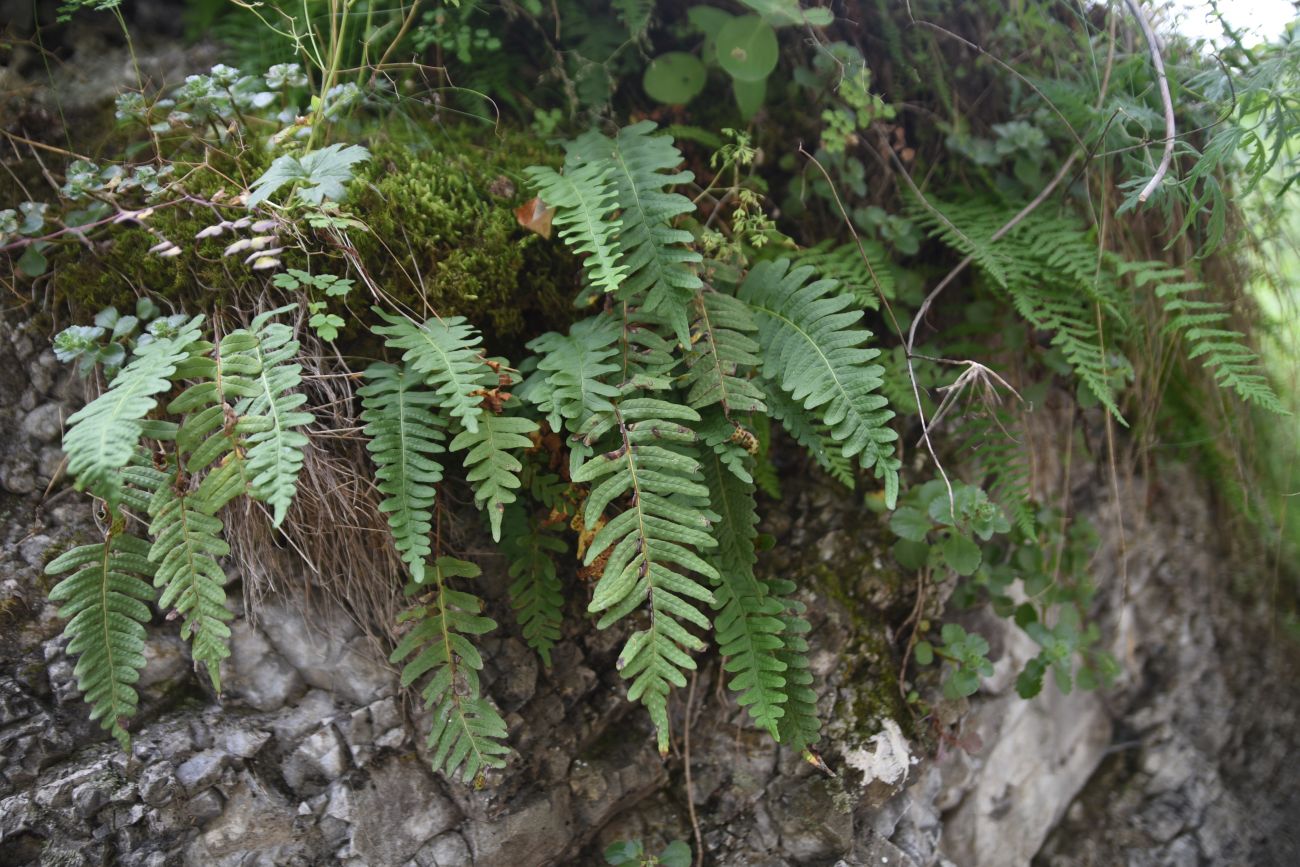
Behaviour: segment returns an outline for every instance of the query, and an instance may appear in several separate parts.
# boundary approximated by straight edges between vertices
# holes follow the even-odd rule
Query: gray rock
[[[537,794],[515,805],[497,820],[471,823],[463,830],[476,864],[542,864],[558,858],[568,847],[572,839],[573,814],[569,790],[566,785]]]
[[[225,753],[210,750],[206,750],[195,755],[181,764],[176,770],[176,779],[188,795],[192,795],[215,784],[220,778],[228,759]]]
[[[271,733],[264,731],[239,728],[225,732],[220,739],[221,747],[225,752],[240,759],[248,759],[259,753],[272,737]]]
[[[294,606],[277,600],[265,603],[258,622],[276,649],[309,685],[335,693],[353,704],[362,705],[396,692],[396,676],[352,621],[337,611],[307,618]]]
[[[25,435],[41,444],[55,443],[61,440],[63,429],[64,408],[59,404],[50,403],[42,405],[37,407],[26,415],[21,424],[21,431]]]
[[[780,849],[798,863],[841,857],[852,849],[854,824],[852,810],[853,799],[844,790],[839,778],[830,779],[820,776],[809,776],[787,782],[779,803],[770,811],[780,835]]]
[[[241,700],[259,711],[275,711],[303,694],[307,686],[300,674],[276,651],[263,635],[244,619],[237,619],[231,625],[231,656],[221,663],[221,674],[224,687],[228,697]]]
[[[143,768],[137,782],[141,798],[145,803],[155,807],[160,807],[170,803],[176,794],[177,786],[176,777],[169,765],[163,761]]]
[[[420,765],[408,758],[392,758],[371,770],[369,780],[351,793],[352,849],[355,856],[371,867],[402,867],[430,840],[455,826],[461,815],[453,803],[444,796],[436,779]],[[526,857],[517,863],[531,863]]]
[[[334,725],[326,725],[303,740],[282,762],[281,769],[286,783],[295,791],[304,791],[304,786],[309,783],[328,783],[338,778],[349,766],[349,749]]]
[[[456,867],[471,863],[471,857],[469,847],[462,836],[455,832],[448,832],[433,839],[418,851],[413,860],[418,867]]]

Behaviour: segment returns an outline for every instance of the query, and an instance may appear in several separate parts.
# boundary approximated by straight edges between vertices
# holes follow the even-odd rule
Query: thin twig
[[[1168,171],[1173,155],[1176,132],[1176,124],[1173,104],[1167,76],[1156,36],[1148,20],[1136,0],[1125,0],[1126,4],[1142,30],[1147,42],[1149,51],[1157,78],[1164,109],[1166,129],[1163,154],[1155,173],[1138,196],[1138,203],[1145,203],[1161,183]]]
[[[695,842],[694,867],[701,867],[703,860],[703,846],[701,830],[694,804],[694,793],[691,766],[691,739],[692,713],[697,681],[697,671],[692,671],[686,705],[683,744],[683,760],[688,812]]]

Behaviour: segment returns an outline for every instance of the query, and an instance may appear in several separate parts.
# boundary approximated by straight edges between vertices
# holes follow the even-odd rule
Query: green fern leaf
[[[126,750],[130,739],[123,724],[136,711],[139,699],[133,686],[144,666],[145,625],[152,615],[147,604],[155,598],[154,590],[144,579],[151,578],[155,568],[148,558],[149,544],[124,533],[122,516],[114,514],[112,527],[103,542],[74,548],[55,559],[46,567],[46,574],[55,575],[73,572],[50,591],[51,602],[60,603],[59,616],[70,619],[63,631],[70,638],[68,653],[79,656],[74,672],[80,690],[91,707],[91,720],[98,720]]]
[[[516,501],[515,490],[521,486],[519,475],[523,465],[515,453],[533,446],[528,436],[539,428],[532,420],[516,416],[498,415],[483,407],[474,430],[467,428],[456,435],[451,444],[451,451],[464,451],[467,476],[475,495],[475,502],[488,516],[494,541],[500,541],[502,516],[506,505]]]
[[[374,333],[385,338],[388,346],[405,351],[403,359],[409,367],[423,376],[427,385],[440,396],[439,405],[471,432],[477,429],[481,399],[473,393],[480,389],[483,377],[490,371],[482,359],[480,334],[461,317],[432,318],[419,325],[404,317],[390,314],[378,308],[373,308],[374,313],[390,324],[371,328]]]
[[[766,412],[762,392],[751,377],[760,360],[758,354],[760,347],[748,334],[758,331],[749,307],[729,295],[711,291],[697,294],[693,303],[695,317],[692,328],[692,341],[685,359],[688,371],[684,381],[690,386],[686,397],[687,405],[699,410],[714,404],[719,404],[729,418],[733,411],[740,413]]]
[[[398,622],[414,622],[414,627],[402,639],[389,658],[394,665],[405,662],[400,681],[404,688],[427,676],[421,693],[425,706],[431,710],[431,728],[427,739],[433,769],[451,775],[462,769],[464,782],[480,781],[484,769],[504,767],[509,750],[506,725],[495,707],[482,695],[479,674],[483,666],[482,658],[467,636],[481,635],[496,629],[496,622],[480,614],[483,604],[476,596],[450,588],[448,579],[477,577],[481,571],[474,564],[448,557],[438,557],[427,577],[431,580],[423,585],[412,585],[408,592],[430,591],[428,600],[400,614]]]
[[[617,405],[615,412],[594,418],[584,438],[592,444],[607,432],[616,431],[617,448],[588,460],[573,476],[573,481],[593,485],[584,504],[584,522],[592,530],[608,505],[627,495],[630,504],[596,533],[584,560],[589,565],[608,550],[602,576],[596,585],[588,610],[601,615],[597,628],[605,628],[649,601],[649,624],[631,634],[616,664],[624,677],[631,680],[629,699],[644,703],[656,727],[660,752],[667,753],[669,734],[667,697],[671,687],[685,685],[684,671],[697,667],[689,652],[703,648],[704,643],[684,627],[682,620],[708,630],[710,622],[697,604],[713,604],[713,595],[699,579],[718,580],[716,569],[694,552],[716,546],[711,529],[714,517],[708,510],[708,488],[696,481],[701,468],[690,447],[697,437],[683,422],[699,422],[698,413],[677,403],[648,398],[630,398]]]
[[[778,721],[778,741],[794,750],[804,751],[819,740],[821,724],[817,712],[817,695],[812,686],[814,679],[810,669],[807,655],[809,648],[806,637],[812,628],[803,615],[806,606],[791,597],[795,589],[794,583],[784,579],[768,579],[769,595],[783,600],[785,608],[782,635],[783,647],[776,656],[785,665],[784,678],[787,698],[782,716]]]
[[[715,532],[719,545],[709,558],[719,575],[715,583],[715,631],[720,653],[727,658],[724,669],[733,676],[726,686],[738,694],[738,704],[746,708],[756,723],[779,739],[778,722],[784,716],[786,664],[778,655],[786,647],[782,639],[784,606],[767,594],[767,588],[754,574],[757,517],[753,485],[738,480],[717,455],[706,454],[702,460],[704,481],[710,492],[710,503],[720,517]]]
[[[198,340],[202,317],[195,317],[179,329],[174,337],[160,337],[138,347],[132,360],[118,374],[107,391],[68,418],[69,427],[62,444],[68,456],[68,469],[79,489],[88,489],[114,506],[121,500],[120,470],[128,464],[145,429],[142,419],[157,405],[156,395],[169,390],[178,365],[188,358]]]
[[[859,250],[857,243],[847,243],[836,246],[833,241],[825,240],[812,247],[799,251],[795,257],[795,265],[812,267],[822,278],[836,281],[839,291],[846,293],[863,309],[879,310],[881,293],[887,300],[895,297],[896,276],[884,247],[875,240],[862,239],[863,251]],[[870,268],[863,262],[862,251],[867,255]]]
[[[703,286],[693,267],[702,259],[689,245],[694,241],[690,232],[672,227],[671,223],[676,217],[694,212],[695,207],[687,197],[671,190],[694,179],[693,172],[679,169],[684,159],[669,135],[654,135],[656,123],[646,120],[620,129],[613,140],[591,131],[569,145],[570,158],[585,165],[612,165],[621,222],[616,244],[622,252],[621,265],[627,270],[617,296],[666,317],[678,340],[684,344],[689,340],[686,310],[692,296]]]
[[[863,468],[872,468],[885,483],[886,492],[896,490],[898,461],[894,456],[895,432],[887,425],[893,414],[879,390],[884,369],[874,362],[880,351],[863,347],[872,334],[858,324],[862,313],[847,308],[851,300],[835,293],[832,281],[806,282],[813,272],[811,268],[790,269],[787,259],[756,264],[740,288],[740,297],[756,312],[763,351],[762,372],[804,409],[817,412],[845,457],[857,457]]]
[[[518,505],[511,505],[505,512],[502,548],[508,560],[508,573],[514,580],[509,589],[512,605],[526,642],[539,653],[547,669],[551,667],[551,649],[560,640],[564,597],[552,555],[567,552],[567,546],[563,539],[544,531],[537,521]]]
[[[856,482],[853,465],[835,445],[828,429],[799,404],[773,384],[767,383],[766,396],[771,418],[779,423],[818,465],[833,478],[850,489],[855,489]]]
[[[622,223],[614,214],[618,207],[617,190],[613,177],[613,165],[602,160],[582,164],[566,163],[565,173],[561,174],[546,166],[531,166],[526,172],[545,203],[556,209],[552,222],[559,235],[577,254],[586,256],[585,265],[591,284],[606,292],[615,292],[626,276],[626,266],[619,263],[619,246],[614,242]]]
[[[551,430],[577,433],[593,414],[611,411],[610,399],[618,396],[619,390],[607,381],[620,376],[622,366],[616,361],[619,351],[617,343],[621,333],[620,323],[611,316],[600,315],[574,323],[566,336],[550,331],[530,342],[527,347],[539,356],[538,377],[545,380],[546,388],[523,389],[519,396],[534,403],[546,414]]]
[[[437,394],[419,387],[421,378],[409,370],[377,362],[365,370],[368,384],[357,390],[363,405],[364,434],[368,437],[367,447],[377,467],[378,490],[386,496],[379,507],[386,515],[396,548],[409,569],[413,580],[423,583],[427,559],[431,553],[432,509],[436,494],[436,486],[443,478],[443,468],[435,456],[443,452],[445,421],[433,412],[440,402]]]
[[[236,409],[237,415],[260,416],[264,418],[263,429],[248,435],[248,469],[251,476],[251,496],[272,506],[273,525],[278,527],[282,523],[293,500],[308,438],[296,429],[313,421],[311,413],[297,411],[308,400],[305,394],[292,392],[301,384],[301,366],[292,362],[300,347],[289,325],[270,321],[281,309],[256,316],[249,329],[259,337],[255,349],[257,369],[254,379],[257,387],[257,394],[240,402]]]
[[[204,501],[202,494],[177,491],[181,479],[170,477],[157,487],[149,508],[151,523],[149,531],[153,541],[147,557],[156,567],[153,583],[162,590],[158,605],[164,609],[173,609],[183,617],[181,637],[191,641],[194,661],[205,663],[215,691],[220,692],[219,664],[230,655],[228,640],[231,634],[226,622],[234,618],[225,605],[225,574],[216,559],[230,555],[230,547],[222,538],[224,527],[211,504]]]

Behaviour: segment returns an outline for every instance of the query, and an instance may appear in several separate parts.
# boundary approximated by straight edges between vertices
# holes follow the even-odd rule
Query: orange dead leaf
[[[547,239],[551,238],[552,226],[552,221],[556,208],[548,206],[539,196],[532,199],[514,210],[519,225]]]

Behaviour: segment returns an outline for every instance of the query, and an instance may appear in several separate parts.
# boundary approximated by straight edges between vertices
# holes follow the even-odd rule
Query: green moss
[[[352,207],[372,230],[353,238],[364,261],[386,291],[415,311],[431,309],[442,315],[462,315],[488,332],[488,343],[506,350],[537,331],[540,322],[558,326],[571,318],[577,264],[557,241],[545,239],[519,226],[513,210],[532,197],[524,184],[523,169],[529,165],[556,160],[529,137],[516,134],[490,136],[487,144],[477,143],[461,133],[459,137],[440,137],[417,146],[388,142],[375,144],[366,182]]]

